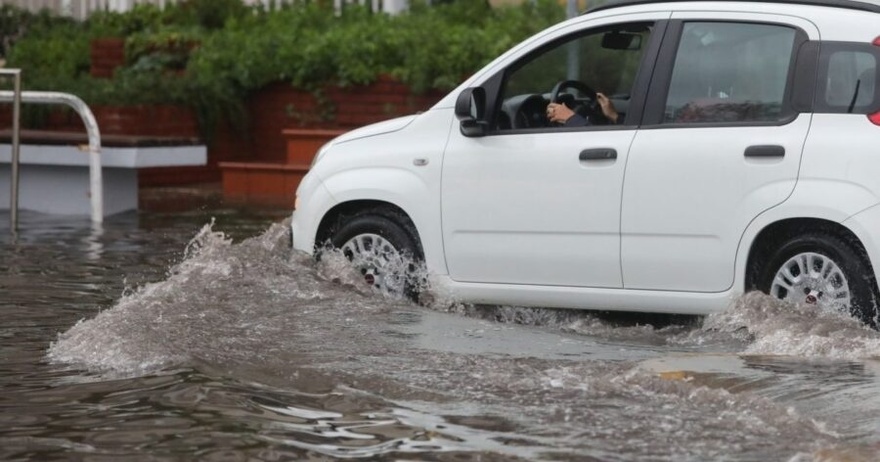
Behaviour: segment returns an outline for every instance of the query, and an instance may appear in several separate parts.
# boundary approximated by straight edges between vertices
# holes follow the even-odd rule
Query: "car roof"
[[[858,10],[876,13],[880,13],[880,4],[873,2],[854,0],[773,0],[769,2],[763,2],[755,0],[719,0],[724,2],[745,3],[768,3],[821,6]],[[611,9],[626,6],[641,5],[659,3],[674,3],[698,1],[704,2],[713,0],[612,0],[600,5],[589,9],[586,13]]]

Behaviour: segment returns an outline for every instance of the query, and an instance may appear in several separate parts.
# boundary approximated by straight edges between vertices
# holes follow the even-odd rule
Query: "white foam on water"
[[[748,335],[750,342],[742,353],[761,355],[785,355],[812,358],[816,357],[845,360],[860,360],[880,357],[880,332],[873,330],[848,314],[832,311],[825,311],[814,305],[799,305],[782,301],[758,292],[752,292],[736,299],[727,310],[707,317],[700,332],[721,332],[739,336]]]
[[[194,362],[213,364],[285,364],[293,360],[307,361],[306,356],[327,356],[383,346],[366,321],[372,315],[383,316],[395,309],[412,309],[412,304],[405,300],[389,299],[372,290],[358,270],[337,252],[328,253],[316,263],[311,256],[290,249],[289,222],[275,223],[261,235],[234,244],[224,233],[213,230],[213,223],[204,226],[186,247],[183,260],[170,268],[165,280],[127,289],[112,307],[62,333],[47,351],[50,360],[84,367],[93,372],[115,371],[140,374],[163,368],[185,366]]]
[[[221,232],[213,231],[213,221],[201,229],[186,247],[183,260],[170,269],[166,280],[126,289],[113,307],[103,310],[93,318],[80,321],[51,344],[46,356],[52,361],[78,365],[94,371],[113,371],[139,374],[183,363],[192,357],[187,347],[199,337],[213,335],[208,329],[196,331],[206,327],[206,320],[216,314],[211,312],[210,300],[205,297],[227,285],[235,289],[235,280],[251,262],[241,257],[240,250],[234,253],[232,241]],[[264,235],[241,244],[249,249],[243,252],[260,258],[255,250],[261,250],[267,254],[274,254],[283,241],[284,225],[274,225]]]

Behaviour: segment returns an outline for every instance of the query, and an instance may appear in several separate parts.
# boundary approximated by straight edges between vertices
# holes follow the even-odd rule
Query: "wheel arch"
[[[405,210],[395,204],[386,201],[369,199],[358,199],[337,204],[325,213],[317,228],[314,244],[317,251],[328,242],[330,238],[346,219],[361,214],[376,214],[399,222],[416,244],[423,257],[424,249],[421,238],[412,218]]]
[[[767,264],[773,249],[777,248],[785,242],[793,238],[808,232],[820,232],[829,234],[839,237],[851,245],[856,252],[862,259],[864,264],[873,272],[873,266],[864,245],[854,232],[842,224],[829,220],[818,218],[789,218],[776,221],[767,225],[757,233],[750,246],[746,262],[745,271],[744,287],[746,292],[757,289],[759,274],[762,267]]]

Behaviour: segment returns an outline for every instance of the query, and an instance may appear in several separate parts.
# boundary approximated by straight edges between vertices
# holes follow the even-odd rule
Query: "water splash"
[[[241,277],[254,265],[279,273],[288,273],[293,271],[279,250],[289,238],[285,224],[275,224],[261,236],[247,240],[236,247],[222,232],[213,231],[213,222],[204,226],[186,246],[184,259],[169,270],[168,279],[125,291],[115,306],[102,311],[92,319],[80,321],[51,344],[47,354],[51,361],[81,365],[93,371],[114,371],[141,374],[161,368],[178,365],[193,359],[193,353],[204,348],[214,348],[222,351],[234,348],[242,341],[241,330],[251,328],[257,333],[262,325],[255,324],[249,315],[256,315],[246,296],[252,292],[271,293],[275,288],[261,286],[261,279]],[[233,303],[223,303],[214,296]]]
[[[825,311],[814,305],[796,304],[782,301],[758,292],[752,292],[736,299],[726,311],[707,316],[700,333],[720,332],[748,339],[749,343],[742,354],[771,355],[784,355],[852,360],[867,359],[880,357],[880,332],[871,329],[856,319],[844,313],[833,311]]]
[[[183,260],[170,268],[166,279],[126,291],[114,306],[64,332],[48,349],[48,358],[52,361],[82,366],[94,371],[120,371],[124,373],[141,374],[163,368],[203,364],[281,364],[293,370],[297,364],[320,363],[319,358],[346,355],[348,350],[386,348],[369,328],[369,316],[384,316],[391,310],[413,308],[409,301],[384,298],[372,291],[355,268],[342,255],[329,255],[317,263],[309,255],[290,250],[289,221],[271,225],[263,234],[235,243],[223,233],[213,229],[213,222],[205,225],[187,245]],[[339,342],[336,348],[327,348],[327,341]]]
[[[565,332],[618,342],[634,342],[638,344],[706,350],[753,355],[779,355],[846,360],[856,360],[880,358],[880,334],[849,315],[835,311],[824,310],[814,305],[798,305],[780,300],[759,292],[751,292],[734,299],[726,310],[700,318],[659,317],[655,315],[632,313],[616,313],[612,315],[588,311],[507,306],[472,305],[458,302],[448,305],[436,304],[432,307],[460,315],[502,323],[547,327]]]

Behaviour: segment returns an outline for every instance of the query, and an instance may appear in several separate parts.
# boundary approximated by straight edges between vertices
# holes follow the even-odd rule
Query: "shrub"
[[[248,15],[231,20],[224,29],[206,39],[190,63],[190,70],[200,75],[223,79],[244,92],[255,90],[272,81],[284,80],[305,88],[330,82],[341,85],[370,83],[380,74],[392,74],[418,91],[430,89],[449,89],[503,51],[524,38],[562,19],[565,11],[554,1],[545,0],[514,7],[491,9],[483,2],[456,2],[429,7],[417,1],[409,12],[394,16],[372,13],[365,7],[351,6],[338,15],[316,4],[303,5],[274,12]]]
[[[393,16],[372,12],[366,7],[351,4],[337,14],[326,1],[315,1],[282,7],[247,7],[239,0],[189,0],[163,9],[140,3],[129,13],[99,12],[83,23],[32,14],[23,36],[14,43],[8,56],[9,66],[22,68],[26,89],[64,91],[80,95],[88,104],[139,104],[157,102],[188,104],[198,111],[203,126],[213,126],[219,117],[240,118],[247,95],[273,82],[284,81],[301,88],[317,90],[328,84],[345,86],[370,83],[383,74],[393,75],[417,91],[452,88],[461,80],[522,39],[564,18],[564,10],[556,0],[525,1],[522,6],[491,9],[483,1],[456,1],[431,6],[417,0],[408,12]],[[108,36],[126,37],[127,63],[111,81],[89,78],[89,39]],[[17,11],[0,9],[0,28],[10,28],[2,12]]]

